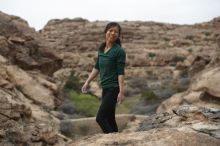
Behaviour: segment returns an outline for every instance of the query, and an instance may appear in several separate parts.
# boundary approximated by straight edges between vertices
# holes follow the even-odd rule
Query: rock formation
[[[32,29],[28,26],[27,22],[14,16],[9,16],[2,13],[0,13],[0,28],[1,26],[0,35],[0,47],[1,45],[0,55],[1,55],[7,58],[10,63],[18,65],[21,68],[27,70],[32,70],[37,69],[41,71],[46,74],[50,75],[61,67],[62,63],[62,59],[59,58],[54,54],[46,50],[52,50],[48,47],[44,46],[46,42]]]
[[[219,90],[220,86],[219,81],[220,83],[220,66],[219,59],[220,61],[220,56],[213,55],[215,56],[212,59],[209,64],[203,66],[204,69],[202,71],[198,71],[191,79],[191,84],[189,88],[185,91],[174,95],[168,99],[163,102],[162,103],[157,110],[157,112],[163,112],[167,111],[167,112],[171,111],[174,107],[177,107],[182,104],[191,104],[199,106],[214,108],[220,108],[220,92]],[[216,50],[219,50],[220,46],[217,46]],[[201,60],[206,60],[203,58],[201,58]],[[216,55],[217,54],[219,53],[216,51]]]
[[[174,109],[172,113],[168,113],[158,114],[150,116],[138,125],[136,126],[136,130],[132,132],[127,132],[127,131],[119,133],[113,134],[97,134],[93,136],[86,137],[76,141],[69,144],[69,146],[82,146],[87,145],[92,146],[101,145],[99,146],[106,145],[113,145],[115,146],[120,145],[124,145],[131,146],[129,145],[142,146],[158,146],[156,145],[165,146],[173,146],[182,145],[193,146],[197,145],[204,146],[210,145],[214,146],[218,146],[220,143],[220,137],[219,129],[220,131],[219,118],[219,109],[201,108],[194,106],[181,106],[175,109]]]
[[[50,75],[61,67],[62,63],[62,59],[61,59],[51,52],[46,51],[43,47],[44,42],[41,39],[39,34],[29,27],[26,21],[14,16],[10,16],[0,12],[0,86],[0,145],[54,145],[64,145],[66,138],[59,133],[59,120],[49,112],[54,110],[60,100],[57,93],[59,87],[53,79],[46,75]]]

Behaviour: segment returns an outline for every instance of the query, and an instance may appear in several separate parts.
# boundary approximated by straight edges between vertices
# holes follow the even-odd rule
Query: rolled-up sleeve
[[[126,54],[124,50],[125,49],[120,49],[119,53],[118,51],[117,60],[117,71],[118,75],[124,75],[125,73],[125,66],[126,58]]]

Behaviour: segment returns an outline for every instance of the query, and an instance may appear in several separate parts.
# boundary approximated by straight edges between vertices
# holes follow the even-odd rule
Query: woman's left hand
[[[118,104],[121,104],[124,99],[124,93],[120,92],[119,93],[117,99]]]

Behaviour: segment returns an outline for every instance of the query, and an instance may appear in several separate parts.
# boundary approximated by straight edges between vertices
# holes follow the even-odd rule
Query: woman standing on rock
[[[111,22],[109,23],[108,23],[104,31],[105,35],[105,42],[101,44],[101,45],[98,52],[98,57],[95,65],[93,69],[88,78],[84,84],[82,88],[82,92],[85,93],[87,90],[90,82],[100,73],[100,77],[102,89],[102,101],[97,114],[96,119],[97,122],[105,134],[106,133],[118,132],[118,128],[116,123],[115,116],[116,103],[118,102],[119,104],[123,101],[124,97],[124,72],[126,56],[125,50],[121,48],[121,43],[120,38],[121,28],[119,24],[115,22]]]

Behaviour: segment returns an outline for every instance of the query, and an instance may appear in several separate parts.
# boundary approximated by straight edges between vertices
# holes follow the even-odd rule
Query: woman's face
[[[107,30],[106,35],[106,42],[112,43],[116,41],[119,36],[119,28],[116,26],[112,27],[111,28]]]

